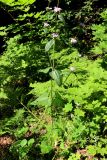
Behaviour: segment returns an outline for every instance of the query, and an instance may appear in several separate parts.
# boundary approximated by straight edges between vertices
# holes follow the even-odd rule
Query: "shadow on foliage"
[[[106,70],[107,70],[107,57],[106,55],[103,59],[103,61],[101,63],[101,67]]]

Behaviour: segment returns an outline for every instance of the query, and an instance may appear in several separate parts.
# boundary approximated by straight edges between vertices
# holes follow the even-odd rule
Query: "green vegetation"
[[[87,0],[83,1],[77,0],[66,0],[60,1],[42,0],[38,1],[34,0],[0,0],[1,16],[3,20],[0,24],[0,41],[2,45],[0,49],[1,54],[0,57],[0,160],[85,160],[107,160],[107,53],[107,2],[103,2],[99,0]]]

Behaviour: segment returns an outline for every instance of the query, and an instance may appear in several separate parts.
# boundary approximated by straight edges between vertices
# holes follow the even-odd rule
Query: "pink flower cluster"
[[[60,13],[62,9],[58,7],[54,7],[53,11],[55,12],[53,13]],[[52,37],[55,38],[57,38],[59,36],[58,33],[52,33]],[[44,23],[44,27],[49,27],[50,26],[49,23],[45,22]],[[50,10],[52,10],[52,8],[48,7],[45,9],[49,11]]]
[[[61,12],[62,9],[60,7],[56,7],[56,5],[53,10],[56,14],[57,13]],[[48,11],[52,10],[52,8],[50,7],[46,7],[47,12]]]
[[[59,36],[58,33],[52,33],[52,37],[55,38],[57,38]]]
[[[49,23],[45,22],[44,23],[44,27],[46,27],[50,26]]]
[[[54,12],[56,13],[61,12],[62,9],[58,7],[54,7]]]

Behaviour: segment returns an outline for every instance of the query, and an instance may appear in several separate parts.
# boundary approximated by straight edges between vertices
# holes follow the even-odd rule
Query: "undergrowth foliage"
[[[4,47],[4,51],[0,57],[0,138],[0,148],[1,160],[5,159],[12,160],[32,160],[36,159],[43,160],[47,159],[51,160],[79,160],[81,159],[106,160],[107,156],[107,87],[106,46],[106,25],[107,11],[105,10],[100,13],[96,13],[102,21],[98,24],[94,24],[94,19],[92,23],[89,18],[86,19],[86,15],[93,11],[93,2],[88,0],[83,3],[79,3],[82,7],[77,14],[77,8],[74,9],[75,14],[69,11],[68,12],[59,7],[59,0],[56,5],[51,7],[51,2],[48,3],[48,7],[41,11],[32,11],[30,7],[34,0],[26,1],[16,1],[12,0],[7,2],[6,0],[4,2],[11,6],[15,12],[20,9],[21,14],[15,17],[15,23],[5,26],[0,27],[0,35],[4,37],[5,44]],[[71,29],[68,21],[73,18],[74,17],[82,21],[82,17],[85,17],[85,23],[81,22],[76,28],[74,23]],[[70,7],[70,1],[66,0],[66,5]],[[89,45],[86,38],[88,36],[89,40]],[[84,35],[86,37],[82,39],[80,37]],[[6,142],[2,141],[5,137]],[[82,47],[86,44],[85,48]],[[75,18],[73,22],[75,23]]]

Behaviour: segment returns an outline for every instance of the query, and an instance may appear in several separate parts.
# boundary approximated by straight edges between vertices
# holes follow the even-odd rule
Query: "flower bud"
[[[52,10],[52,8],[50,7],[46,7],[47,12],[48,11]]]
[[[77,39],[73,38],[70,38],[70,42],[73,44],[76,44],[77,43]]]
[[[75,72],[76,68],[75,70],[75,67],[71,66],[70,69],[71,72]]]
[[[80,54],[78,54],[78,57],[82,57],[82,55]]]

